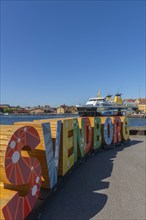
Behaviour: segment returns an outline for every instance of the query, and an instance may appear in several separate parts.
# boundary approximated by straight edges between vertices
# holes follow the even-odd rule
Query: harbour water
[[[3,125],[11,125],[15,122],[26,121],[30,121],[42,119],[57,118],[63,117],[61,118],[70,117],[78,117],[78,115],[71,114],[67,115],[69,114],[65,115],[38,115],[40,116],[36,115],[32,116],[25,115],[21,116],[8,115],[4,116],[6,115],[0,115],[0,124]],[[129,118],[129,125],[132,126],[146,126],[146,118]]]
[[[19,116],[17,115],[18,116],[14,115],[16,116],[12,115],[0,115],[0,124],[3,125],[12,125],[14,122],[29,121],[44,119],[57,118],[73,117],[77,116],[75,117],[78,117],[78,115],[70,114],[64,114],[60,115],[32,115],[34,116],[24,115]]]

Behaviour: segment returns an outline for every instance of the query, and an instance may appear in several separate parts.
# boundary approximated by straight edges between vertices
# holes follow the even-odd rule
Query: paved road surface
[[[144,136],[139,138],[135,136],[132,139],[132,144],[126,148],[121,146],[114,149],[99,153],[93,157],[86,160],[84,164],[75,169],[62,186],[49,198],[45,202],[37,219],[46,220],[86,220],[90,219],[95,220],[142,220],[146,219],[146,145],[146,139]]]

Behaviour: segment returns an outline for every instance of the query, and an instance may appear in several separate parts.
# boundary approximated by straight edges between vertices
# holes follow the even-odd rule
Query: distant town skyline
[[[109,93],[113,95],[117,92],[121,92],[124,98],[146,98],[145,79],[146,81],[145,56],[145,1],[91,1],[17,1],[13,1],[1,1],[1,74],[0,78],[1,84],[0,102],[3,104],[26,106],[47,105],[54,107],[64,104],[71,105],[83,104],[91,97],[95,97],[100,89],[102,97]]]
[[[22,106],[18,104],[16,105],[12,105],[9,103],[0,103],[0,107],[7,106],[11,108],[15,107],[18,108],[18,107],[23,108],[47,108],[45,107],[56,108],[62,106],[77,106],[75,105],[69,105],[65,103],[63,103],[59,105],[54,105],[54,106],[47,104],[42,105],[38,104],[34,105],[35,106],[29,105]],[[126,100],[130,102],[132,101],[141,100],[145,100],[146,102],[146,98],[141,97],[133,98],[130,97],[128,98],[123,99],[123,101],[127,101]]]

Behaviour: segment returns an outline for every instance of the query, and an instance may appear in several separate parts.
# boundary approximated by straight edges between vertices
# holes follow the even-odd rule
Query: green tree
[[[7,113],[12,114],[14,110],[13,108],[4,108],[4,113]]]

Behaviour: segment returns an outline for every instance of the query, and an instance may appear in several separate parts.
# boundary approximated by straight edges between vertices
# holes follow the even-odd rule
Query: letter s
[[[22,157],[21,154],[22,147],[29,146],[33,151],[40,142],[40,138],[38,133],[35,128],[34,128],[30,126],[24,126],[26,127],[22,127],[15,131],[13,135],[12,135],[7,147],[5,157],[5,169],[6,175],[9,181],[14,185],[18,185],[29,184],[30,188],[30,189],[28,193],[25,197],[19,196],[18,192],[3,208],[3,214],[5,218],[5,219],[14,220],[22,220],[26,218],[27,216],[32,210],[35,204],[39,194],[41,183],[41,168],[40,164],[37,159],[28,157]]]

